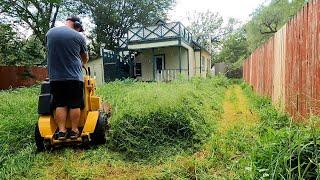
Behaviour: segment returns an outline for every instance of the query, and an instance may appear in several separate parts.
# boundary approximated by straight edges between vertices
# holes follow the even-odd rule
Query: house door
[[[162,72],[160,71],[165,69],[165,64],[164,55],[157,55],[159,56],[155,56],[156,65],[156,69],[157,73],[161,74],[160,73]]]

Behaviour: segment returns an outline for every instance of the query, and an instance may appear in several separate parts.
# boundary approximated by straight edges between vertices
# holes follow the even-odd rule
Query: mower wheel
[[[106,141],[106,132],[109,126],[108,125],[108,120],[107,116],[103,113],[100,113],[98,119],[97,123],[96,124],[94,132],[90,134],[92,144],[95,145],[104,144]]]
[[[38,122],[35,126],[35,140],[37,149],[39,152],[47,150],[49,150],[51,145],[50,146],[50,142],[48,142],[41,136],[38,124]]]

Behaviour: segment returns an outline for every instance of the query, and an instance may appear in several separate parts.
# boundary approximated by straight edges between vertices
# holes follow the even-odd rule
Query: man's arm
[[[87,64],[89,59],[88,53],[86,52],[82,52],[81,54],[80,52],[81,59],[83,64]]]
[[[88,62],[89,58],[88,51],[85,38],[83,38],[85,37],[81,35],[80,52],[80,56],[83,64],[86,64]]]

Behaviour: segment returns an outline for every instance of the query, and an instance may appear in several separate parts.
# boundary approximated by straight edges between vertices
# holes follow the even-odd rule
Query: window
[[[141,69],[141,63],[136,63],[135,74],[137,76],[142,76]]]

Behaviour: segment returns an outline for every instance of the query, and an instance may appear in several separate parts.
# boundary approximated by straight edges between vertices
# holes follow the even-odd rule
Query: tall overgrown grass
[[[251,155],[254,175],[255,178],[280,179],[315,179],[319,178],[320,171],[319,167],[320,153],[319,138],[320,133],[319,128],[315,127],[315,122],[319,122],[319,118],[311,117],[306,125],[302,124],[293,123],[292,119],[286,114],[280,112],[272,106],[270,100],[267,98],[259,96],[253,93],[248,85],[244,85],[242,86],[251,102],[252,108],[259,112],[260,116],[260,122],[255,130],[258,135],[256,139],[255,145],[252,149]]]
[[[23,177],[24,173],[31,168],[34,159],[35,153],[34,138],[34,127],[38,117],[37,112],[37,96],[39,92],[38,87],[34,87],[30,88],[24,88],[5,91],[0,91],[0,162],[0,179],[8,178],[13,174]]]
[[[52,152],[36,153],[34,141],[34,126],[38,119],[37,106],[39,87],[26,88],[4,91],[0,91],[0,179],[30,179],[50,177],[60,179],[91,179],[97,177],[108,177],[108,173],[112,175],[125,172],[130,174],[142,168],[142,172],[137,177],[163,179],[310,179],[319,178],[319,129],[314,125],[319,123],[319,118],[313,116],[307,125],[293,123],[290,117],[274,108],[271,104],[269,99],[256,95],[248,85],[242,84],[242,89],[248,98],[250,106],[249,110],[242,108],[235,108],[233,118],[245,118],[235,126],[230,126],[222,133],[216,130],[223,111],[222,103],[225,91],[231,82],[223,77],[209,79],[200,79],[196,78],[189,81],[181,80],[169,83],[145,83],[129,80],[114,82],[98,88],[98,95],[112,105],[113,113],[111,120],[111,130],[106,145],[87,150],[64,148]],[[231,91],[226,99],[233,107],[240,106],[247,102],[240,101],[239,91]],[[250,125],[244,121],[252,116],[245,114],[250,110],[254,114],[258,113],[260,120]],[[228,118],[222,120],[228,122]]]
[[[109,138],[108,145],[112,150],[123,152],[129,159],[136,160],[143,160],[151,158],[167,157],[183,150],[188,150],[191,152],[199,148],[202,143],[207,140],[211,133],[214,131],[215,125],[222,112],[222,108],[221,103],[223,99],[224,91],[228,85],[228,80],[222,77],[213,79],[193,79],[189,82],[185,81],[177,81],[170,83],[155,83],[123,82],[117,82],[111,83],[99,89],[99,94],[109,100],[113,106],[114,114],[111,119],[111,130]]]
[[[52,168],[53,177],[72,178],[91,178],[100,170],[89,167],[80,169],[79,165],[88,164],[99,166],[106,163],[112,166],[129,163],[133,161],[144,163],[155,163],[163,161],[176,154],[189,154],[200,148],[201,144],[207,140],[210,134],[215,128],[216,121],[220,116],[223,110],[221,104],[224,92],[230,82],[225,78],[221,77],[206,80],[197,78],[190,81],[181,80],[170,83],[143,83],[130,80],[114,82],[98,88],[98,95],[111,104],[113,109],[111,121],[111,129],[106,145],[93,149],[83,151],[76,148],[64,148],[51,152],[37,153],[34,140],[34,128],[38,119],[37,106],[39,87],[15,89],[6,91],[0,91],[0,179],[43,178],[48,175],[47,167]],[[62,167],[56,167],[57,163],[62,164]]]

